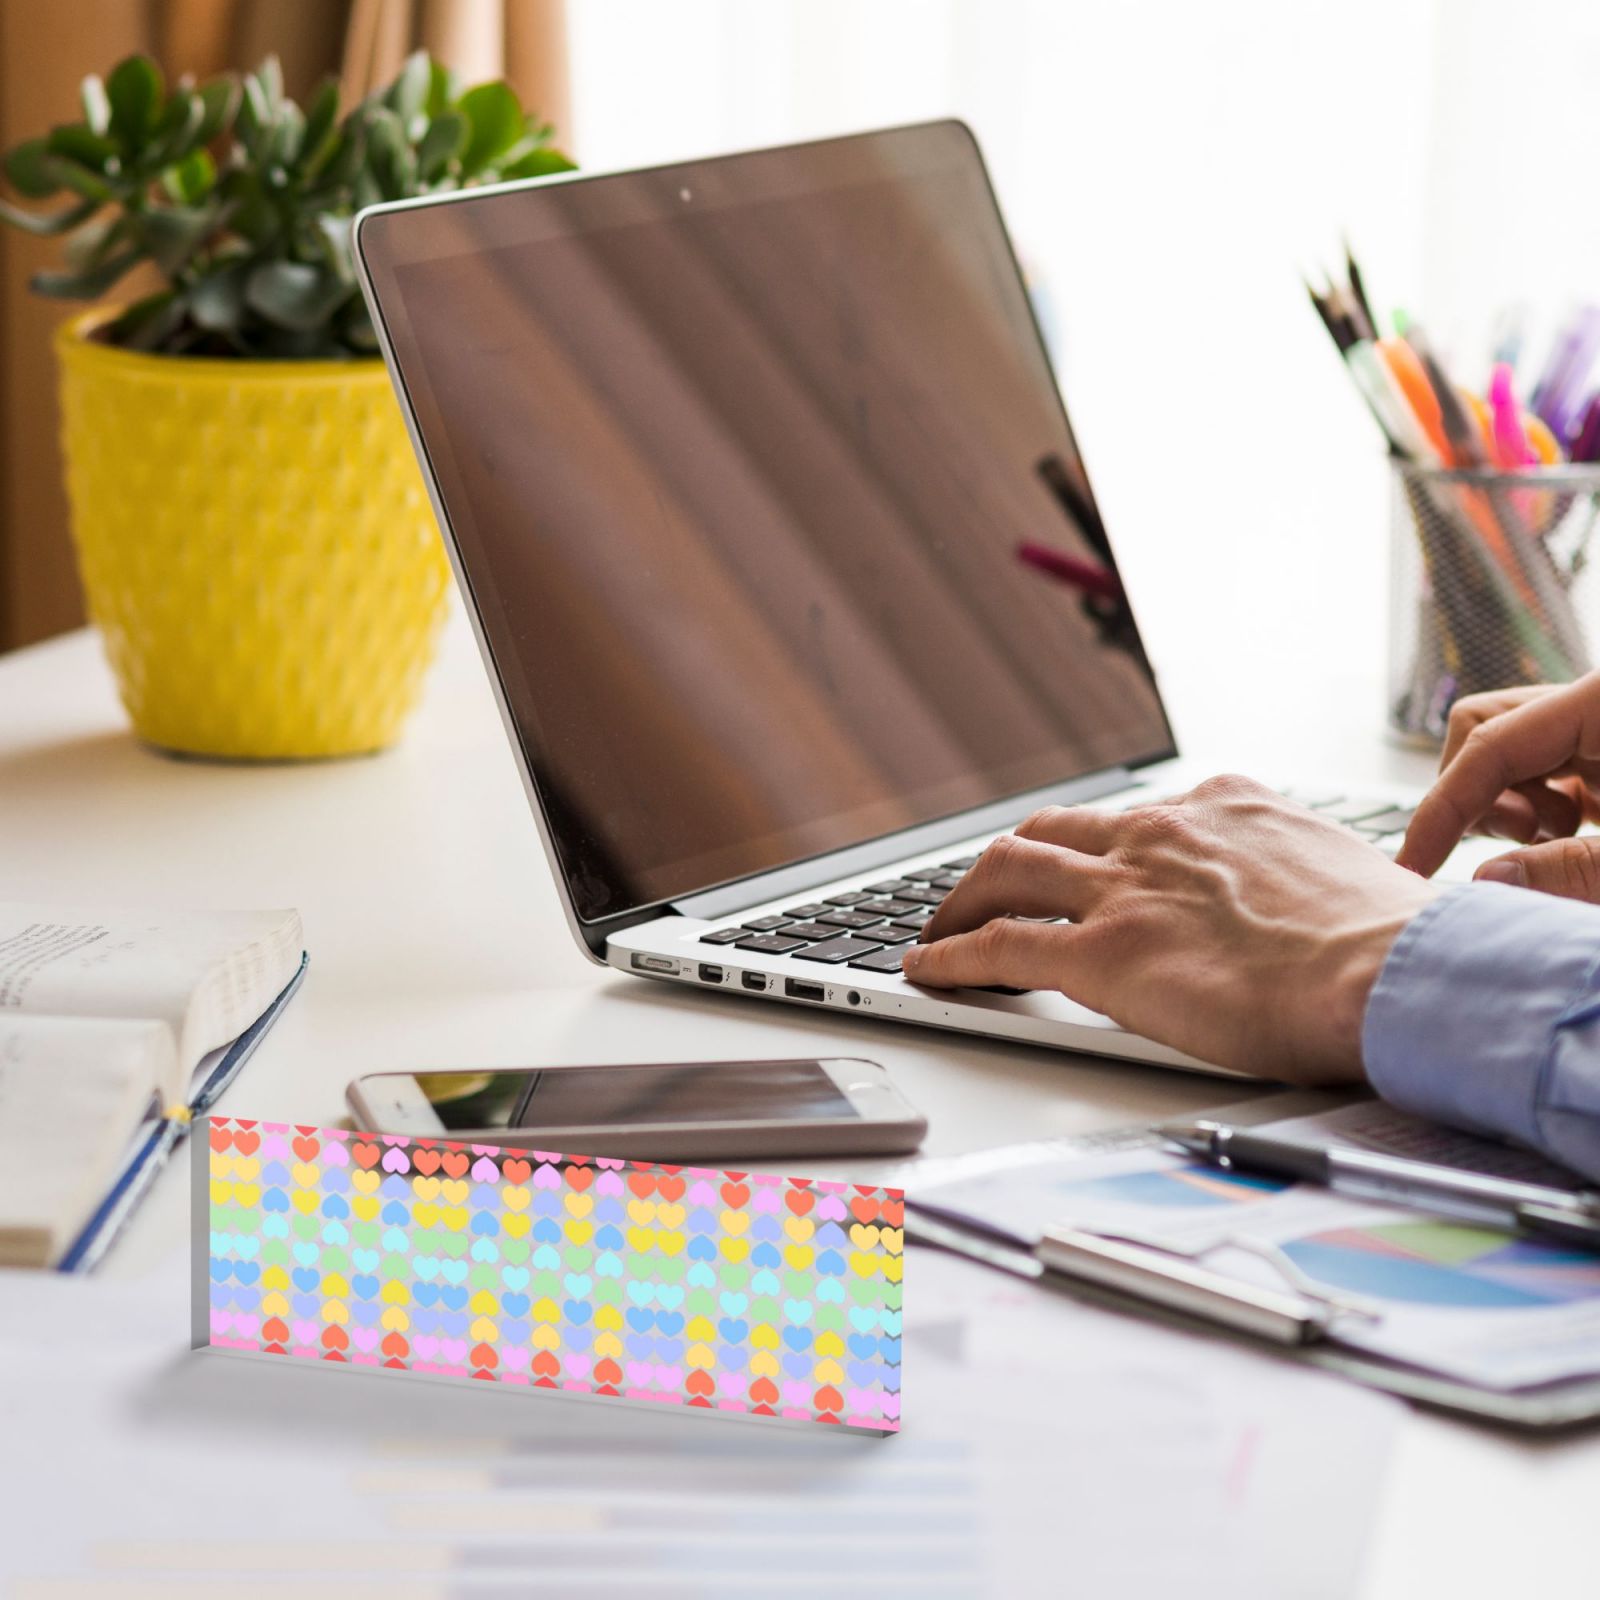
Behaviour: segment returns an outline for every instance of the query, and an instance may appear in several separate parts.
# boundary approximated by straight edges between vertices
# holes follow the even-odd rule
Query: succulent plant
[[[353,216],[366,205],[487,182],[546,175],[575,166],[552,142],[553,129],[526,113],[508,84],[491,81],[463,91],[455,75],[421,51],[407,59],[396,79],[341,116],[337,83],[326,81],[304,109],[286,95],[275,57],[241,78],[225,76],[198,86],[184,78],[168,89],[156,64],[142,55],[123,60],[104,80],[92,75],[81,84],[83,119],[16,146],[4,157],[4,171],[18,195],[31,201],[70,196],[59,210],[39,212],[0,201],[0,219],[36,235],[62,236],[65,270],[37,273],[30,282],[39,294],[69,299],[99,299],[140,263],[153,263],[166,286],[123,310],[103,331],[112,343],[143,351],[236,357],[321,358],[370,355],[377,346],[353,272],[350,235]]]

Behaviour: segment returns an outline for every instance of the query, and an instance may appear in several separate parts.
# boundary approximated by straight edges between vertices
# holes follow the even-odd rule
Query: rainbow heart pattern
[[[542,1389],[890,1431],[900,1426],[904,1193],[888,1188],[215,1117],[198,1129],[208,1145],[207,1187],[198,1188],[195,1227],[209,1234],[205,1294],[211,1347]]]

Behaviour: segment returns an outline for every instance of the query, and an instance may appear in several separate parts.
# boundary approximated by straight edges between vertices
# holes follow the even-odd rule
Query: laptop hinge
[[[1137,785],[1143,780],[1127,768],[1118,767],[1060,784],[1048,786],[981,807],[674,901],[670,909],[700,919],[712,919],[775,899],[804,892],[819,885],[863,873],[916,854],[1012,827],[1040,806],[1081,804]]]

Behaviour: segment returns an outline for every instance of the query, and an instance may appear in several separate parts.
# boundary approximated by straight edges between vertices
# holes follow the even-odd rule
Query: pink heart
[[[292,1336],[294,1343],[302,1345],[311,1345],[317,1342],[319,1335],[318,1326],[315,1322],[307,1320],[303,1321],[297,1320],[292,1327]]]
[[[406,1136],[398,1135],[382,1135],[382,1141],[385,1145],[392,1146],[403,1146],[407,1144],[408,1140]]]
[[[901,1404],[899,1393],[884,1393],[880,1399],[880,1407],[883,1416],[890,1419],[897,1419],[900,1415]]]
[[[785,1405],[810,1409],[813,1395],[812,1389],[807,1383],[794,1380],[786,1380],[780,1388]]]
[[[865,1389],[853,1388],[848,1393],[848,1405],[851,1412],[856,1414],[876,1416],[882,1413],[877,1392]]]
[[[846,1207],[841,1197],[830,1193],[819,1200],[815,1208],[816,1217],[820,1220],[829,1221],[840,1221],[846,1217]]]
[[[594,1185],[596,1194],[605,1198],[623,1195],[625,1186],[619,1174],[613,1171],[605,1171],[600,1174]]]
[[[245,1341],[258,1341],[261,1319],[259,1314],[239,1312],[234,1312],[233,1319],[235,1334]]]
[[[655,1369],[655,1377],[659,1386],[664,1389],[675,1390],[682,1387],[684,1376],[684,1369],[680,1366],[657,1365]]]
[[[287,1141],[280,1135],[263,1136],[258,1155],[264,1164],[273,1160],[287,1160],[289,1153]]]
[[[530,1347],[523,1346],[511,1346],[501,1345],[499,1351],[503,1367],[509,1372],[521,1372],[528,1367],[531,1355]]]
[[[375,1327],[357,1327],[352,1334],[353,1341],[359,1351],[369,1352],[375,1349],[379,1341],[381,1329]]]
[[[748,1384],[748,1375],[741,1371],[723,1371],[718,1380],[719,1387],[724,1395],[743,1398]]]
[[[471,1169],[471,1176],[474,1182],[481,1184],[492,1184],[497,1182],[500,1176],[499,1170],[487,1156],[480,1156]]]
[[[709,1207],[716,1203],[716,1195],[711,1185],[703,1181],[698,1181],[688,1190],[687,1201],[690,1209]]]
[[[780,1194],[770,1189],[756,1192],[752,1197],[751,1208],[754,1212],[771,1214],[779,1211],[782,1207],[782,1200]]]
[[[814,1180],[813,1187],[820,1193],[834,1195],[843,1195],[849,1186],[842,1181]]]
[[[439,1346],[440,1354],[446,1362],[458,1366],[464,1363],[468,1349],[468,1341],[455,1339],[442,1339]]]
[[[438,1352],[440,1345],[440,1337],[428,1335],[419,1335],[412,1340],[414,1355],[420,1360],[431,1361]]]
[[[600,1169],[620,1171],[626,1164],[622,1158],[610,1158],[600,1157],[595,1159],[595,1165]]]
[[[213,1337],[219,1337],[228,1333],[233,1321],[232,1314],[227,1311],[212,1309],[209,1318],[210,1330]]]
[[[554,1167],[548,1164],[541,1164],[536,1170],[533,1177],[533,1185],[542,1190],[559,1190],[563,1184],[559,1173]]]
[[[378,1366],[380,1357],[374,1353],[365,1353],[357,1351],[352,1357],[353,1363],[368,1366]]]
[[[588,1377],[592,1367],[592,1357],[586,1354],[573,1353],[566,1356],[564,1363],[565,1370],[572,1377],[578,1379],[584,1379]]]
[[[349,1160],[348,1149],[341,1143],[329,1141],[324,1143],[320,1154],[323,1166],[329,1168],[340,1168],[348,1166]]]
[[[637,1388],[647,1388],[650,1384],[654,1370],[651,1363],[629,1361],[626,1367],[626,1374],[629,1384]]]
[[[755,1187],[782,1187],[789,1181],[779,1175],[758,1173],[749,1175],[748,1181]]]
[[[385,1152],[382,1161],[382,1166],[385,1171],[398,1174],[408,1172],[411,1167],[406,1152],[402,1149],[390,1146]]]
[[[289,1124],[274,1122],[261,1122],[260,1129],[263,1134],[280,1135],[287,1135]]]

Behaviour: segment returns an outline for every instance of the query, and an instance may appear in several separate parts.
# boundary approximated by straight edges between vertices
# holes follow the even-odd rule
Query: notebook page
[[[41,1266],[54,1262],[81,1227],[115,1175],[132,1134],[176,1069],[172,1036],[165,1024],[140,1020],[52,1018],[0,1014],[0,1265]]]

